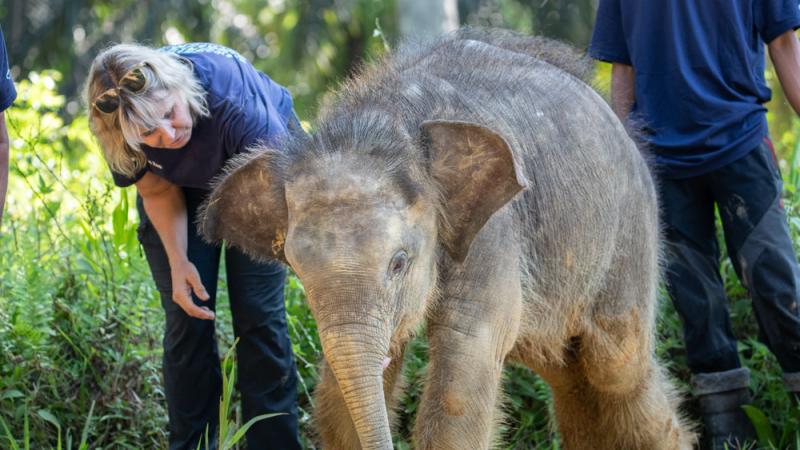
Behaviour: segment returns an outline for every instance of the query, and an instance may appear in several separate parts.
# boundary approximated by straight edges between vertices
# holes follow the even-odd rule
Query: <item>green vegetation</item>
[[[91,138],[85,116],[68,107],[75,94],[74,67],[58,59],[63,71],[39,71],[18,79],[19,100],[7,113],[12,139],[10,194],[0,236],[0,435],[0,448],[114,449],[164,448],[166,441],[166,413],[160,373],[163,310],[136,238],[136,217],[133,191],[114,188],[99,152]],[[244,27],[233,30],[211,24],[208,10],[195,28],[207,30],[207,35],[193,35],[189,26],[177,29],[192,39],[221,41],[263,61],[258,65],[297,93],[300,116],[308,120],[326,88],[342,78],[358,60],[383,51],[384,34],[375,32],[377,22],[394,42],[390,7],[371,0],[352,0],[353,9],[321,8],[313,15],[307,14],[315,2],[269,1],[278,8],[257,8],[256,2],[233,1],[240,12],[255,19],[255,33],[274,33],[266,57],[250,46]],[[744,363],[753,370],[754,407],[749,412],[759,430],[759,448],[800,447],[800,415],[783,390],[779,366],[764,345],[756,340],[757,330],[750,303],[729,262],[723,262],[723,273],[732,302],[731,312]],[[506,420],[501,429],[501,440],[508,449],[558,449],[560,444],[548,422],[553,407],[547,385],[523,367],[509,367],[504,380]],[[312,449],[310,425],[320,346],[300,281],[292,277],[287,287],[288,322],[301,380],[298,391],[304,443]],[[800,251],[800,176],[799,123],[780,100],[772,102],[769,118],[786,179],[786,203],[792,235]],[[501,25],[508,22],[520,30],[543,30],[552,25],[553,11],[561,11],[572,22],[583,16],[557,2],[542,2],[540,7],[526,7],[523,2],[501,0],[501,13],[495,16],[475,7],[476,23]],[[413,340],[405,358],[408,389],[399,403],[398,449],[407,449],[427,363],[425,339]],[[658,354],[684,389],[689,378],[678,318],[666,297],[661,299]],[[222,423],[227,427],[220,437],[234,447],[237,430],[243,429],[235,391],[226,383]],[[220,289],[218,330],[221,349],[235,347],[225,289]],[[100,4],[89,7],[94,15],[115,22],[136,3],[124,1],[115,9]],[[608,86],[608,69],[600,68],[597,86]],[[178,16],[167,14],[161,30],[177,24]],[[231,381],[234,368],[232,359],[222,363]],[[538,19],[537,8],[548,8],[547,20]],[[100,41],[87,26],[87,36]],[[198,2],[200,10],[214,2]],[[689,402],[686,409],[692,413],[696,406]]]
[[[166,415],[160,373],[162,310],[136,237],[136,221],[132,190],[114,189],[82,116],[65,125],[57,114],[64,100],[54,93],[60,76],[57,72],[42,72],[18,83],[20,99],[8,113],[13,156],[9,203],[0,238],[0,264],[5,274],[0,280],[0,448],[67,448],[160,448],[165,446]],[[764,345],[755,340],[756,323],[744,290],[738,283],[729,262],[723,264],[737,335],[744,337],[739,346],[747,366],[752,367],[756,402],[750,414],[756,419],[764,449],[772,442],[777,448],[797,441],[800,421],[782,387],[778,365]],[[501,432],[508,448],[558,448],[557,437],[548,423],[552,404],[547,386],[525,368],[510,367],[505,378],[507,419]],[[320,347],[300,282],[292,276],[286,290],[289,327],[301,377],[299,392],[304,439],[310,449],[310,413]],[[397,448],[406,449],[426,367],[426,343],[419,339],[413,341],[405,359],[410,388],[400,402],[400,422]],[[670,363],[672,374],[685,385],[688,379],[678,317],[664,298],[659,329],[659,355]],[[800,192],[787,182],[787,208],[794,240],[800,245]],[[232,348],[233,338],[223,289],[219,319],[220,348]],[[226,421],[234,431],[241,426],[235,395],[224,400],[232,409]],[[797,164],[786,169],[786,180],[798,180]],[[798,142],[794,133],[781,137],[782,144]],[[786,160],[796,162],[794,146]],[[230,361],[223,366],[232,371]]]
[[[244,441],[245,435],[252,425],[260,421],[276,416],[282,413],[263,414],[252,418],[247,422],[241,426],[231,420],[231,413],[233,406],[236,378],[236,362],[233,358],[236,343],[225,355],[222,362],[222,395],[219,406],[219,424],[217,449],[226,450],[237,448],[237,444],[241,441]],[[209,434],[207,429],[204,441],[198,442],[197,449],[208,448],[210,440]]]

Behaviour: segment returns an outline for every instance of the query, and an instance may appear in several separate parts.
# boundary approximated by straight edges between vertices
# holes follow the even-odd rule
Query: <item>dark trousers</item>
[[[286,276],[286,270],[279,263],[258,263],[235,248],[225,248],[228,287],[234,333],[239,340],[236,348],[238,385],[241,395],[244,422],[257,415],[274,412],[288,413],[260,421],[249,430],[246,437],[249,449],[299,449],[297,411],[297,375],[286,323],[283,287]],[[189,317],[172,299],[171,275],[167,256],[155,229],[146,216],[140,198],[137,202],[140,216],[139,239],[142,245],[166,314],[163,365],[165,389],[169,415],[170,449],[195,449],[208,426],[210,447],[215,447],[221,384],[220,362],[215,335],[215,322]],[[188,258],[195,265],[210,296],[206,302],[193,297],[196,304],[215,310],[216,290],[221,248],[206,243],[199,237],[194,222],[197,209],[208,192],[194,189],[183,189],[189,216],[188,239]]]
[[[715,217],[715,203],[719,210],[727,249],[737,275],[749,292],[760,332],[759,337],[775,355],[784,372],[800,372],[800,320],[797,303],[800,298],[800,275],[781,200],[782,182],[770,142],[766,141],[739,160],[705,175],[679,180],[660,180],[660,195],[667,242],[667,277],[669,293],[682,320],[689,367],[694,374],[726,371],[740,367],[740,363],[719,268],[719,250],[716,238]]]

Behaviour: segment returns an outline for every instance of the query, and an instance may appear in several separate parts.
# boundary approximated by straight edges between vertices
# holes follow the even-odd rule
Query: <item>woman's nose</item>
[[[171,126],[162,126],[161,128],[164,135],[168,137],[170,141],[174,140],[176,132],[175,133],[175,128]]]

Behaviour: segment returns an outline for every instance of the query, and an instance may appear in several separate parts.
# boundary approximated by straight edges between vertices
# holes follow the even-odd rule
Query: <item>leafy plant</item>
[[[12,141],[12,168],[7,209],[0,233],[0,367],[0,449],[166,448],[167,422],[160,367],[163,311],[137,240],[133,191],[114,188],[83,115],[65,124],[62,114],[67,102],[55,92],[62,79],[57,71],[42,71],[18,82],[19,100],[7,114]],[[782,386],[780,367],[766,347],[752,336],[757,336],[752,307],[729,262],[724,264],[723,275],[730,299],[733,324],[744,366],[751,367],[755,402],[749,410],[760,432],[759,445],[765,448],[800,448],[798,416]],[[553,406],[548,386],[524,367],[510,367],[503,378],[505,423],[499,433],[500,447],[512,449],[556,449],[561,445],[549,422]],[[323,7],[316,18],[329,37],[317,43],[315,59],[303,62],[315,72],[279,75],[303,93],[302,102],[309,111],[323,89],[338,71],[332,68],[347,65],[336,49],[364,34],[373,32],[365,42],[370,55],[384,51],[386,35],[373,29],[377,17],[391,35],[385,7],[364,0],[357,29],[340,30],[345,10]],[[320,348],[315,325],[300,280],[290,274],[286,289],[287,320],[300,378],[298,390],[302,439],[305,448],[314,448],[310,425]],[[395,448],[411,448],[410,438],[427,368],[427,343],[423,335],[411,341],[405,355],[406,392],[398,403],[399,417]],[[689,376],[683,344],[681,322],[665,295],[660,296],[657,356],[668,363],[671,375],[686,392]],[[800,194],[796,187],[800,181],[799,120],[780,138],[778,148],[787,161],[783,164],[787,195],[785,202],[792,239],[800,251]],[[226,374],[220,425],[220,445],[238,445],[244,432],[233,418],[239,416],[232,352],[222,361]],[[254,15],[264,29],[278,25],[282,37],[294,31],[287,25],[304,26],[294,2],[282,2],[286,8],[270,16]],[[235,346],[229,316],[220,313],[217,326],[221,349]],[[597,85],[608,86],[608,67],[598,73]],[[219,289],[218,309],[224,312],[227,302],[225,289]],[[686,404],[690,415],[694,407],[691,401]]]
[[[757,407],[746,404],[743,408],[745,412],[750,419],[756,431],[759,448],[770,449],[800,448],[800,423],[798,419],[800,415],[797,408],[792,408],[790,416],[786,420],[782,428],[774,428],[765,413]],[[780,439],[777,438],[779,432]]]
[[[235,347],[237,340],[231,348],[225,354],[222,364],[223,386],[219,409],[218,440],[218,450],[225,450],[233,449],[251,427],[259,421],[283,414],[279,413],[264,414],[254,417],[239,428],[235,420],[231,420],[232,410],[232,402],[236,370],[236,365],[233,356]],[[199,441],[197,447],[198,450],[205,444],[203,448],[208,448],[209,441],[208,428],[204,438]]]

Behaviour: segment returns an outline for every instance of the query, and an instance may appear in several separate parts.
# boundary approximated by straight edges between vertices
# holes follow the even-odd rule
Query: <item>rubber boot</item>
[[[746,444],[755,440],[755,433],[752,424],[741,406],[751,403],[751,397],[749,389],[749,372],[745,367],[729,371],[706,374],[698,374],[693,377],[694,392],[697,398],[704,427],[703,437],[700,448],[710,450],[732,450],[742,448],[748,448]]]
[[[783,381],[793,407],[797,408],[800,403],[800,372],[794,372],[790,373],[783,373]]]

